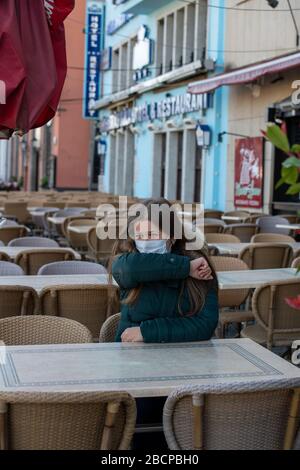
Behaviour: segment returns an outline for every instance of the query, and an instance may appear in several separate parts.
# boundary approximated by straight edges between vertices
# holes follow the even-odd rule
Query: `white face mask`
[[[170,252],[170,249],[168,248],[167,241],[165,240],[137,240],[135,241],[137,250],[141,253],[144,253],[165,254]]]

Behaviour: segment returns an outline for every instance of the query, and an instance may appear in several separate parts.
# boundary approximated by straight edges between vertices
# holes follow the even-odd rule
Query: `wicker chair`
[[[170,450],[288,450],[293,449],[297,428],[297,421],[296,416],[299,409],[300,389],[295,389],[293,383],[278,381],[268,386],[263,382],[253,385],[237,383],[185,387],[173,392],[166,401],[163,414],[164,433]]]
[[[6,202],[4,206],[4,211],[3,215],[6,216],[13,216],[17,219],[20,224],[24,224],[27,223],[30,218],[30,214],[27,210],[27,202]]]
[[[291,237],[287,235],[280,234],[266,233],[261,233],[253,236],[251,240],[251,243],[295,243],[295,240]]]
[[[80,261],[65,261],[59,262],[51,263],[41,267],[39,271],[38,270],[38,275],[68,275],[72,274],[76,275],[81,274],[85,274],[100,275],[107,274],[107,270],[102,265],[90,262]],[[0,266],[1,269],[1,263]]]
[[[277,216],[270,216],[268,217],[263,217],[258,219],[256,223],[259,228],[259,232],[262,233],[270,233],[277,234],[290,235],[291,231],[288,227],[287,229],[282,228],[278,228],[277,225],[288,225],[291,223],[285,218],[284,218]]]
[[[292,262],[291,267],[297,269],[299,269],[300,267],[300,257],[295,258]]]
[[[15,394],[1,393],[0,434],[1,450],[16,450],[128,450],[135,430],[136,416],[136,408],[135,401],[128,393],[107,391],[109,392],[79,392],[21,393]]]
[[[6,246],[12,240],[16,239],[17,238],[24,237],[28,235],[29,231],[25,226],[21,226],[17,225],[19,226],[8,226],[0,227],[0,239]]]
[[[80,202],[68,202],[66,206],[66,209],[72,208],[84,211],[90,208],[90,203],[87,201],[82,201]]]
[[[73,320],[63,318],[39,315],[29,316],[22,316],[6,318],[0,320],[0,339],[7,345],[30,345],[53,344],[67,344],[92,343],[92,336],[88,329],[83,325]]]
[[[0,285],[0,318],[4,318],[13,316],[26,315],[32,315],[38,313],[39,309],[39,298],[35,290],[29,287],[22,286]]]
[[[210,233],[206,234],[206,242],[210,244],[217,243],[241,243],[240,239],[237,236],[229,234],[221,233],[223,234],[215,233]]]
[[[101,328],[99,340],[100,343],[111,343],[115,342],[115,339],[118,327],[121,317],[121,313],[116,313],[108,318],[104,323]]]
[[[233,211],[229,211],[224,213],[223,215],[227,225],[234,224],[236,224],[236,221],[228,219],[225,218],[227,217],[237,217],[241,220],[239,221],[245,222],[249,216],[250,215],[248,211],[240,210],[235,210]]]
[[[58,243],[54,240],[48,238],[38,237],[21,237],[23,238],[18,238],[10,241],[8,245],[8,246],[13,247],[42,247],[49,248],[53,247],[54,248],[58,248],[59,247]]]
[[[19,266],[11,262],[5,261],[0,261],[0,276],[21,276],[25,275],[25,274],[22,268]]]
[[[224,212],[222,211],[212,209],[208,209],[204,211],[204,218],[212,218],[221,219]]]
[[[94,226],[96,227],[97,222],[92,218],[83,218],[85,219],[81,219],[70,221],[67,227],[67,239],[71,247],[81,252],[87,252],[89,247],[88,245],[87,238],[87,233],[76,233],[69,229],[72,227],[89,226]]]
[[[250,292],[249,289],[236,289],[231,290],[219,290],[219,305],[220,309],[227,309],[225,310],[221,310],[219,318],[219,329],[218,334],[220,338],[224,338],[227,326],[232,323],[238,323],[241,330],[241,324],[253,320],[253,314],[251,311],[239,310],[239,308],[246,300]],[[242,261],[233,257],[217,256],[212,256],[210,259],[217,272],[228,271],[240,271],[247,270],[248,266]],[[229,307],[232,310],[228,310]]]
[[[287,304],[286,299],[299,296],[300,286],[300,279],[296,278],[291,280],[270,283],[255,290],[252,301],[252,307],[254,316],[257,321],[255,325],[249,326],[242,330],[241,336],[245,338],[249,338],[260,344],[265,345],[271,350],[273,346],[290,346],[294,340],[300,339],[300,312],[291,307]]]
[[[66,286],[55,286],[43,289],[40,295],[41,309],[44,315],[58,316],[75,320],[86,326],[92,333],[93,337],[98,340],[101,328],[106,319],[111,315],[118,312],[120,308],[118,301],[113,301],[118,291],[118,287],[111,285],[70,285]]]
[[[109,259],[112,253],[113,248],[116,241],[111,239],[102,240],[97,237],[96,228],[92,228],[88,233],[87,237],[87,241],[89,249],[89,253],[88,257],[106,266]]]
[[[245,223],[241,224],[232,224],[224,228],[224,233],[234,235],[238,237],[242,243],[249,243],[252,237],[257,233],[258,229],[257,225],[255,224],[248,224]]]
[[[299,220],[299,216],[296,214],[280,214],[279,216],[289,221],[290,224],[297,224]]]
[[[75,258],[75,254],[68,250],[64,250],[62,249],[57,251],[53,250],[42,249],[38,251],[25,250],[17,255],[15,263],[22,267],[22,268],[27,275],[36,275],[41,267],[52,262],[74,260]]]
[[[258,245],[252,244],[248,246],[240,253],[239,258],[245,262],[248,265],[249,269],[275,269],[284,268],[290,266],[291,260],[293,257],[293,250],[291,246],[286,244],[278,244],[267,243]]]
[[[67,240],[68,235],[67,228],[69,223],[76,220],[81,220],[85,218],[85,217],[82,212],[81,216],[78,212],[75,216],[74,211],[73,213],[68,215],[63,222],[61,228],[62,234]],[[88,217],[89,219],[91,218],[89,217]]]
[[[8,256],[9,255],[5,253],[0,251],[0,261],[11,262],[11,258]],[[0,249],[1,251],[1,246]]]
[[[214,234],[223,233],[224,231],[224,226],[220,224],[205,224],[204,226],[204,230],[205,236],[208,234]]]
[[[254,223],[256,224],[258,219],[265,217],[269,217],[269,214],[257,213],[251,213],[244,221],[244,223],[248,223],[252,224]]]

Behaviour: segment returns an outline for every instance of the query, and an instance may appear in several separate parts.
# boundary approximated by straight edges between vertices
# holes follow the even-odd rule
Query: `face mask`
[[[167,241],[165,240],[138,240],[134,243],[136,243],[136,247],[137,249],[140,253],[144,253],[165,254],[170,252],[170,250],[167,245]]]

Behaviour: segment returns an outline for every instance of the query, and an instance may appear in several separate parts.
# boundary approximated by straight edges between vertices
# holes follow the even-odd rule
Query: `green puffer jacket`
[[[120,287],[121,300],[125,300],[130,290],[142,284],[142,289],[136,302],[132,305],[122,304],[121,319],[115,340],[120,342],[122,333],[128,328],[139,326],[145,343],[159,343],[203,341],[211,338],[217,326],[219,314],[217,288],[213,287],[208,292],[205,304],[200,312],[191,317],[179,315],[178,306],[178,301],[183,280],[189,276],[190,268],[190,258],[173,253],[167,254],[154,254],[128,253],[120,256],[113,262],[112,271],[113,276]],[[181,308],[183,312],[190,312],[188,294],[185,290],[181,299]]]

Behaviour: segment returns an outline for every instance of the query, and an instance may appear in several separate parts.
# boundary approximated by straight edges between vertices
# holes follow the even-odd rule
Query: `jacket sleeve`
[[[196,315],[192,317],[162,318],[158,318],[153,320],[149,320],[141,323],[141,332],[145,343],[171,343],[182,342],[203,341],[211,339],[217,326],[219,313],[217,290],[212,289],[208,292],[203,309]]]
[[[120,256],[113,262],[112,269],[112,273],[114,278],[121,288],[130,289],[137,287],[140,283],[170,280],[182,280],[188,277],[190,272],[190,258],[170,253],[168,254],[154,254],[132,253],[128,253]]]

